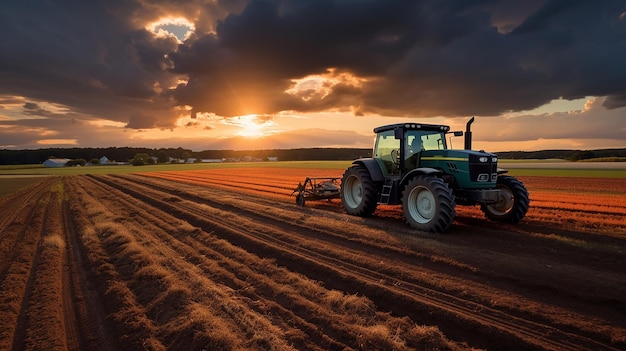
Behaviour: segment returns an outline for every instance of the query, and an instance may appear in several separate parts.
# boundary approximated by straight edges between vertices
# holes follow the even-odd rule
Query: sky
[[[410,0],[23,0],[0,4],[0,149],[34,149],[55,147],[182,147],[197,151],[213,149],[277,149],[323,147],[372,148],[375,126],[408,121],[450,125],[453,130],[463,130],[467,120],[475,115],[473,148],[491,151],[626,148],[626,1],[611,0]],[[463,148],[461,139],[452,147]]]

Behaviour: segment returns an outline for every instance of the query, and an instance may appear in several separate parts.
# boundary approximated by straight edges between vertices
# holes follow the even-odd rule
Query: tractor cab
[[[379,127],[374,130],[377,136],[373,152],[373,157],[379,161],[382,167],[389,176],[395,176],[402,177],[410,171],[420,166],[420,157],[431,153],[427,151],[434,151],[447,150],[446,135],[449,130],[449,126],[424,124],[406,123],[408,124],[395,124]]]

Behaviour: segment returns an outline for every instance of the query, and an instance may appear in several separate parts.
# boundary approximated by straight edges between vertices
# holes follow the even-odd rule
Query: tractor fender
[[[427,167],[419,167],[421,168],[416,168],[407,173],[400,181],[400,185],[403,186],[416,176],[419,175],[426,175],[443,174],[443,171],[442,171],[438,169]]]
[[[361,158],[353,161],[352,165],[360,165],[366,167],[371,178],[375,182],[381,182],[385,180],[383,173],[377,161],[373,158]]]

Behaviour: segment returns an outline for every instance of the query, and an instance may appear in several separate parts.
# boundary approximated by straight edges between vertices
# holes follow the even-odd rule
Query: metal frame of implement
[[[296,204],[300,206],[304,206],[307,200],[326,200],[330,201],[336,198],[340,198],[340,187],[339,185],[340,177],[326,178],[315,178],[307,177],[303,183],[299,183],[296,189],[295,188],[291,195],[296,194]]]

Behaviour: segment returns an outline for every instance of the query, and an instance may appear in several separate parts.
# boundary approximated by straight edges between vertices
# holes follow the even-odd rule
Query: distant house
[[[267,156],[267,161],[273,162],[278,161],[278,157],[273,156],[269,156],[268,158]]]
[[[110,161],[109,160],[106,156],[102,156],[100,159],[100,163],[101,165],[106,164]]]
[[[70,162],[70,159],[50,158],[43,162],[44,167],[64,167],[69,160]]]

